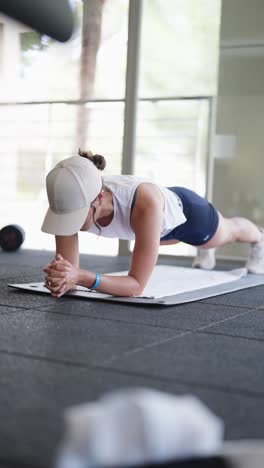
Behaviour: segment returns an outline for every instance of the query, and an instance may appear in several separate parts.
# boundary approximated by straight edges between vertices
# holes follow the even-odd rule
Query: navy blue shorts
[[[192,191],[183,187],[168,187],[168,189],[176,193],[180,198],[182,202],[184,214],[187,220],[185,223],[179,226],[174,229],[161,239],[162,241],[167,240],[178,240],[188,244],[196,246],[204,244],[212,238],[216,232],[219,222],[219,216],[217,210],[209,202]]]

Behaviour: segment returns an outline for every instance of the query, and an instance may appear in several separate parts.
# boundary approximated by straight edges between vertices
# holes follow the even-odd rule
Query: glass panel
[[[142,38],[141,45],[139,95],[141,99],[138,110],[137,140],[136,147],[135,174],[147,177],[165,186],[184,186],[193,190],[202,196],[206,196],[207,174],[208,139],[210,100],[209,96],[215,96],[217,89],[217,78],[221,0],[144,0],[143,5]],[[161,247],[159,252],[171,255],[193,255],[197,249],[181,243],[174,246]]]
[[[218,54],[221,0],[144,0],[143,5],[142,38],[142,44],[140,68],[141,77],[139,90],[141,97],[158,96],[169,96],[212,95],[216,94]]]
[[[149,178],[158,183],[165,186],[185,186],[205,197],[206,186],[207,147],[208,135],[208,122],[209,100],[172,101],[144,102],[139,103],[135,168],[135,174]],[[183,255],[192,254],[195,249],[184,244],[160,248],[160,253]]]
[[[30,248],[54,249],[54,237],[40,232],[41,225],[48,206],[45,185],[45,174],[60,160],[75,154],[78,148],[76,137],[76,116],[79,106],[63,104],[40,105],[0,106],[0,134],[1,142],[0,155],[2,163],[2,168],[0,174],[0,194],[5,203],[0,206],[1,226],[12,223],[20,224],[26,231],[25,247]],[[105,173],[120,173],[122,148],[124,103],[98,103],[85,106],[89,112],[89,150],[103,154],[110,168],[106,167]],[[81,233],[80,246],[80,251],[87,253],[116,255],[118,250],[118,241],[99,238],[85,233]]]
[[[7,17],[1,17],[0,40],[0,58],[2,67],[0,71],[0,128],[1,144],[0,153],[3,163],[0,179],[1,194],[7,202],[0,207],[1,225],[17,223],[24,227],[26,234],[25,248],[37,248],[54,249],[54,241],[52,236],[41,233],[40,229],[47,206],[45,183],[45,175],[59,160],[77,153],[78,148],[90,149],[94,152],[105,155],[112,172],[120,173],[123,135],[126,56],[128,29],[128,0],[95,1],[91,0],[71,0],[75,18],[75,30],[71,40],[63,44],[41,35],[21,24],[13,22]],[[117,254],[118,242],[81,233],[80,251],[102,254]],[[87,101],[99,98],[107,102],[78,105],[71,102],[80,99]],[[40,105],[2,105],[6,102],[48,102]],[[65,104],[52,104],[60,99]]]
[[[137,139],[135,169],[137,175],[149,177],[162,184],[169,185],[188,185],[190,189],[196,190],[200,195],[205,195],[206,160],[208,116],[209,105],[207,100],[198,100],[178,101],[172,100],[170,101],[144,102],[139,103],[137,125]]]
[[[94,1],[86,0],[84,10],[82,0],[72,0],[75,19],[75,30],[71,39],[65,43],[60,43],[37,33],[10,20],[6,17],[4,25],[4,38],[2,51],[4,72],[1,77],[0,101],[4,102],[66,100],[84,98],[124,98],[125,90],[125,79],[127,35],[128,0]],[[82,31],[86,31],[85,45],[82,49]],[[83,10],[86,15],[83,19]],[[92,27],[89,22],[93,22]]]

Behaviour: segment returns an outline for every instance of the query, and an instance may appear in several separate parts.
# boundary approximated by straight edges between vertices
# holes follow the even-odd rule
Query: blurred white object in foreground
[[[114,392],[104,396],[97,402],[84,404],[67,409],[65,413],[66,425],[66,432],[57,457],[56,468],[76,468],[141,464],[153,461],[160,462],[172,459],[181,459],[195,456],[216,454],[222,444],[223,432],[223,423],[198,399],[192,395],[176,396],[149,389],[133,389]]]

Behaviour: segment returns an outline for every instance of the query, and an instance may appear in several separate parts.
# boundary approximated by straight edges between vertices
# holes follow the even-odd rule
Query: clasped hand
[[[59,254],[57,254],[54,260],[49,263],[43,270],[46,273],[45,278],[45,287],[50,290],[52,297],[60,297],[67,292],[75,288],[78,283],[79,273],[79,269],[73,266],[70,262],[66,260]]]

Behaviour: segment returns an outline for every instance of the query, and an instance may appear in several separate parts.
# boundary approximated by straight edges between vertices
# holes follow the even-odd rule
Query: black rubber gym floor
[[[264,438],[264,369],[263,365],[264,343],[264,285],[223,295],[193,303],[168,307],[133,305],[92,301],[74,298],[53,299],[49,296],[14,290],[7,287],[7,283],[35,282],[43,280],[42,268],[53,256],[48,252],[22,250],[15,253],[0,252],[0,377],[0,467],[50,467],[53,463],[57,447],[63,433],[63,409],[69,406],[94,400],[109,390],[131,387],[145,386],[179,395],[187,393],[196,395],[217,415],[225,421],[225,440]],[[82,255],[81,266],[100,272],[119,271],[128,267],[129,259],[124,257],[99,257]],[[176,261],[179,265],[190,266],[190,261]]]

